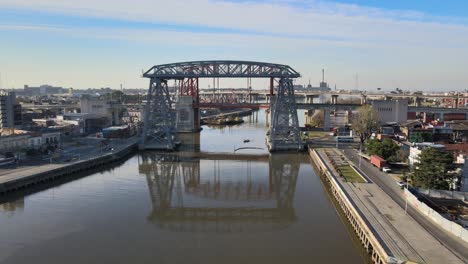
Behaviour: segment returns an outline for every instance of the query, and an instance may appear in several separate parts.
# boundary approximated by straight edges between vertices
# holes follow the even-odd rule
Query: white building
[[[80,99],[80,105],[81,113],[90,114],[97,118],[103,117],[109,120],[106,126],[114,126],[121,125],[122,105],[119,103],[102,99],[98,97],[87,95],[82,95]]]
[[[409,163],[411,166],[419,162],[419,157],[423,149],[430,147],[437,148],[445,148],[445,146],[441,144],[437,144],[426,142],[422,143],[418,143],[411,147],[410,146],[409,158],[408,156]]]
[[[42,144],[42,136],[30,136],[28,139],[29,142],[28,145],[30,148],[37,149],[41,148]]]
[[[42,132],[31,132],[22,130],[8,129],[0,136],[0,152],[16,152],[25,150],[30,148],[37,149],[44,147],[51,146],[60,146],[61,142],[61,132],[52,131]]]
[[[380,120],[381,124],[394,123],[401,123],[407,121],[408,109],[408,99],[399,99],[397,100],[376,100],[372,101],[372,108],[378,113]]]

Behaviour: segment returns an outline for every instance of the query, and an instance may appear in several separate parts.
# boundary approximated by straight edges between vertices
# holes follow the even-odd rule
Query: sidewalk
[[[322,159],[328,163],[327,165],[334,176],[340,183],[344,191],[352,201],[360,213],[366,220],[369,226],[377,237],[381,240],[389,254],[400,260],[421,263],[464,263],[431,235],[412,218],[405,214],[404,210],[395,202],[381,189],[375,183],[350,183],[343,180],[333,168],[329,156],[322,150],[318,152]],[[341,156],[342,154],[334,149],[329,149],[326,151],[336,153],[331,156],[332,160],[334,155]]]

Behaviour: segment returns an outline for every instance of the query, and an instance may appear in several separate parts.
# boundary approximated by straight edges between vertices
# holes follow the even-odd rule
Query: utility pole
[[[408,191],[409,193],[408,185],[408,181],[406,173],[404,173],[406,184],[406,189],[407,193],[405,193],[405,214],[407,214],[408,202]]]

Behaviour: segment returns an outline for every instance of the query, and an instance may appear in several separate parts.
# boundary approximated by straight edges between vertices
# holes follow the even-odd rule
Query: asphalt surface
[[[410,205],[408,207],[407,213],[425,229],[436,239],[449,250],[467,264],[468,262],[468,245],[460,239],[450,234],[432,222]],[[374,167],[366,160],[362,157],[360,169],[366,174],[366,176],[376,184],[400,206],[404,209],[406,204],[404,193],[393,178]],[[341,149],[347,157],[359,167],[359,158],[358,151],[354,149]]]
[[[0,167],[0,176],[7,175],[12,173],[16,173],[33,168],[39,166],[51,164],[50,160],[47,158],[47,155],[43,155],[34,159],[22,160],[19,161],[19,164],[14,164]],[[64,149],[66,153],[72,153],[74,157],[79,157],[80,160],[88,159],[90,158],[99,156],[111,151],[108,149],[103,149],[99,146],[91,145],[82,145],[84,146],[76,147],[68,146]],[[114,141],[108,146],[111,148],[119,149],[125,145],[124,141],[120,142],[118,141]],[[65,164],[70,163],[61,158],[59,160],[55,160],[51,163],[56,164]]]

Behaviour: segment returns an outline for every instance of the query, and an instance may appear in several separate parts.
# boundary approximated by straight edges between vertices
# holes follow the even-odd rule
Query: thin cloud
[[[197,1],[180,0],[175,1],[142,0],[137,2],[120,0],[87,0],[73,1],[51,0],[35,0],[33,6],[29,0],[0,0],[0,7],[22,9],[87,17],[106,18],[153,23],[167,23],[173,25],[190,25],[204,27],[237,30],[246,34],[268,35],[274,37],[307,38],[339,41],[340,40],[352,42],[391,43],[395,45],[427,45],[457,47],[468,40],[468,27],[462,24],[447,24],[436,21],[426,22],[410,20],[425,17],[423,13],[412,11],[392,11],[355,5],[318,1],[275,1],[271,3],[261,2],[236,2],[203,0]]]

